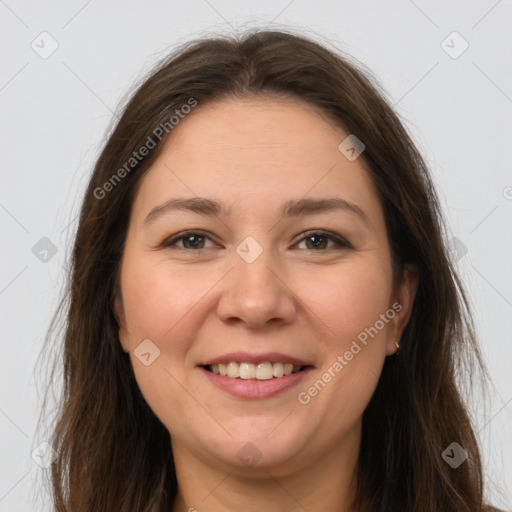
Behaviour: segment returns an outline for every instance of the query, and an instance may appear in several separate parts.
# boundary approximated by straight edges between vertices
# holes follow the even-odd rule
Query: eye
[[[176,247],[180,249],[204,249],[210,247],[205,247],[205,241],[210,239],[205,235],[199,232],[186,232],[177,235],[166,240],[162,245],[165,247]],[[183,242],[182,246],[177,245],[179,242]]]
[[[324,249],[341,248],[351,248],[351,244],[339,236],[329,233],[321,231],[312,231],[307,233],[307,235],[300,240],[299,245],[304,242],[306,242],[306,249],[316,251]],[[333,246],[327,247],[330,241],[335,245]],[[312,242],[309,245],[308,242]]]
[[[299,241],[298,246],[305,241],[307,250],[312,250],[316,252],[327,249],[344,248],[352,248],[351,244],[338,235],[322,231],[310,231]],[[163,242],[162,246],[166,248],[175,247],[179,249],[190,250],[197,250],[210,248],[214,245],[205,246],[207,240],[212,241],[209,237],[201,232],[189,231],[174,236]],[[332,244],[329,246],[329,241]]]

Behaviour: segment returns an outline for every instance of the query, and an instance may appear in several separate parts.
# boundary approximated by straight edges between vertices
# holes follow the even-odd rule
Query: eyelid
[[[309,237],[316,235],[327,239],[334,242],[337,246],[321,250],[305,249],[314,252],[324,252],[329,250],[346,248],[353,249],[352,244],[342,236],[330,231],[319,229],[313,229],[305,231],[300,234],[301,238],[296,241],[293,245],[296,245],[304,241]],[[215,243],[210,234],[199,229],[193,230],[194,229],[180,232],[167,238],[162,242],[161,247],[165,248],[174,247],[184,251],[197,252],[203,250],[213,248],[211,247],[197,249],[191,249],[179,247],[176,247],[176,243],[183,239],[193,235],[198,235],[210,240]]]

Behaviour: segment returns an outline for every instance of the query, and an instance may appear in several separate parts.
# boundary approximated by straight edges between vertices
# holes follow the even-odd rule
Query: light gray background
[[[495,389],[486,412],[478,405],[474,412],[488,480],[487,495],[500,508],[512,510],[512,347],[512,244],[511,240],[512,200],[512,4],[511,0],[459,1],[365,1],[259,0],[254,2],[229,0],[153,1],[44,1],[0,0],[0,41],[2,52],[0,79],[2,185],[0,189],[0,219],[2,233],[0,279],[1,334],[0,381],[0,511],[42,511],[51,509],[38,487],[43,470],[31,459],[31,453],[45,438],[37,438],[35,430],[41,396],[36,358],[61,290],[81,195],[119,101],[128,93],[136,79],[178,43],[202,35],[254,27],[295,27],[312,37],[324,37],[368,66],[381,82],[432,169],[452,232],[468,250],[457,262],[473,304],[475,321]],[[43,262],[31,250],[42,237],[48,237],[58,249],[56,255]],[[45,60],[31,48],[31,42],[41,53],[50,51],[53,38],[60,46]],[[455,59],[464,42],[451,34],[456,30],[470,47]],[[39,35],[46,30],[52,37]]]

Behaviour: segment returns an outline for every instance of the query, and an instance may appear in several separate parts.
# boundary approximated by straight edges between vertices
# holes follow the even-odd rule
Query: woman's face
[[[176,126],[158,159],[143,179],[133,205],[121,270],[121,296],[116,301],[121,345],[130,355],[137,381],[148,404],[170,433],[175,458],[191,457],[198,463],[227,468],[252,466],[275,469],[273,475],[294,471],[330,456],[357,457],[361,417],[375,389],[386,356],[391,355],[409,316],[415,285],[410,277],[396,290],[392,290],[392,270],[383,210],[364,163],[351,149],[346,133],[303,102],[259,97],[241,100],[231,99],[199,106]],[[280,376],[291,365],[304,368],[301,372]],[[244,379],[216,374],[211,371],[233,374],[241,370]]]

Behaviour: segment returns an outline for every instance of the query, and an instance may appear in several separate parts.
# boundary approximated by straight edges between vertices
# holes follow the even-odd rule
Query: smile
[[[236,379],[238,378],[248,380],[254,379],[259,380],[269,380],[275,378],[281,378],[285,376],[300,372],[305,367],[302,365],[295,365],[291,363],[276,362],[272,363],[268,361],[256,364],[248,362],[238,362],[232,361],[228,363],[222,363],[204,366],[206,369],[214,374]]]
[[[273,397],[297,385],[311,373],[315,368],[313,361],[299,358],[289,353],[275,352],[256,353],[248,351],[237,351],[197,361],[196,366],[207,380],[217,388],[235,397],[245,399],[263,399]]]

